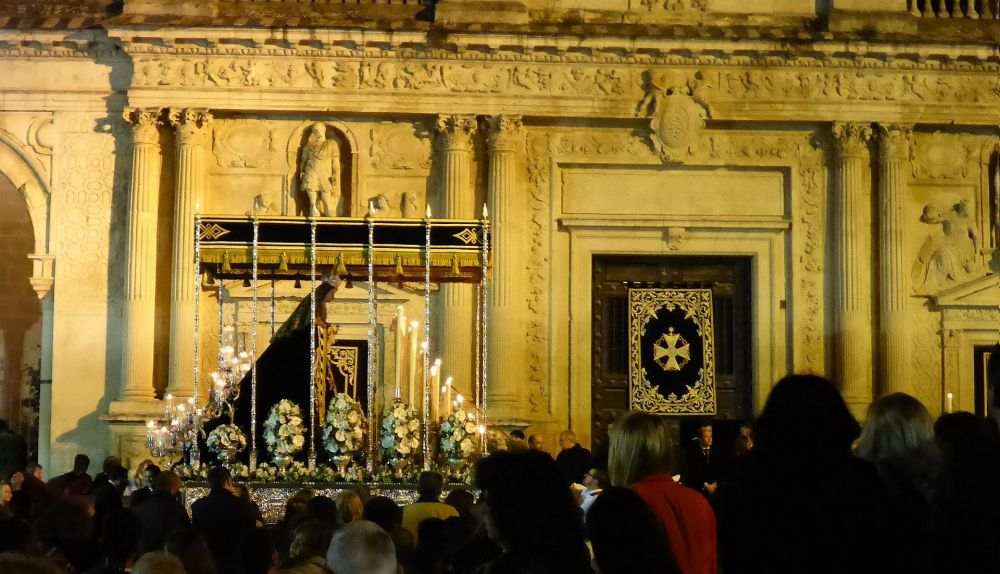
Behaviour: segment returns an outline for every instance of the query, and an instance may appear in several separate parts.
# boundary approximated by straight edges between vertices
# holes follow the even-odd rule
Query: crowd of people
[[[814,375],[793,375],[776,383],[756,421],[741,428],[734,449],[719,449],[710,424],[704,424],[686,456],[665,419],[642,412],[625,413],[609,429],[608,452],[591,454],[567,431],[560,436],[560,451],[555,457],[516,430],[507,449],[491,453],[476,465],[474,489],[444,492],[443,476],[432,471],[419,474],[416,501],[403,507],[388,497],[345,489],[335,500],[304,489],[287,500],[281,521],[267,525],[245,486],[234,485],[229,469],[217,466],[208,472],[209,492],[185,510],[181,477],[151,465],[143,470],[144,486],[127,492],[129,476],[118,460],[110,457],[92,480],[86,455],[77,456],[72,470],[44,483],[42,467],[32,462],[0,488],[0,573],[185,574],[641,574],[924,572],[1000,573],[1000,429],[995,418],[961,412],[944,414],[935,421],[918,399],[898,392],[873,401],[863,426],[852,416],[834,383]],[[1000,359],[988,366],[992,384],[1000,384]]]

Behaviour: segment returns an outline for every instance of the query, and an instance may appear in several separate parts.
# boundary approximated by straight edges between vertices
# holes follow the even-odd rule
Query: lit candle
[[[409,350],[408,363],[408,380],[409,384],[408,393],[408,400],[411,405],[415,406],[422,403],[422,400],[418,402],[416,395],[416,386],[418,378],[418,342],[417,331],[418,325],[417,321],[411,321],[408,333]],[[422,350],[426,351],[426,345],[424,345]],[[422,380],[422,373],[420,377]]]
[[[156,425],[154,421],[150,420],[147,423],[147,432],[146,436],[147,440],[147,448],[152,449],[154,444],[153,441],[154,430]]]
[[[403,359],[403,354],[405,350],[406,340],[406,318],[403,312],[403,306],[397,307],[396,328],[396,339],[395,343],[396,347],[395,362],[395,399],[400,399],[400,388],[402,375]]]
[[[463,406],[464,398],[461,394],[457,394],[455,402],[455,407],[457,411],[461,410]]]
[[[945,409],[946,413],[953,413],[953,393],[950,392],[946,394]]]
[[[439,407],[440,401],[440,393],[433,393],[433,398],[431,408],[431,420],[434,421],[438,420]],[[437,383],[437,366],[433,365],[430,369],[430,376],[429,387],[436,390],[441,387]]]
[[[444,387],[446,411],[444,417],[450,416],[451,412],[452,404],[452,392],[453,378],[449,377],[445,380]]]

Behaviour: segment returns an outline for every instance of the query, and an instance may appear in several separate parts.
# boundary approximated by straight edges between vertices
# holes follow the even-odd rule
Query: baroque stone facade
[[[752,403],[759,408],[776,378],[793,371],[823,372],[840,381],[850,406],[860,415],[871,398],[886,390],[909,391],[938,413],[948,391],[961,409],[973,408],[972,347],[997,340],[983,324],[996,312],[1000,101],[999,12],[987,1],[943,27],[935,1],[922,14],[904,0],[836,1],[828,12],[800,2],[749,3],[693,0],[662,2],[560,0],[314,3],[208,0],[196,12],[184,2],[126,0],[118,13],[96,0],[50,0],[0,7],[0,171],[22,191],[34,231],[31,284],[43,299],[42,378],[43,464],[64,468],[74,453],[139,455],[136,423],[159,408],[158,392],[190,393],[190,248],[186,220],[195,207],[212,214],[303,214],[309,209],[303,186],[330,186],[337,214],[360,216],[373,205],[381,216],[422,217],[427,203],[444,216],[473,216],[488,202],[499,237],[491,318],[493,420],[549,435],[569,426],[587,442],[591,425],[591,260],[596,254],[734,255],[752,258]],[[474,295],[449,287],[437,292],[435,318],[449,329],[434,344],[457,355],[472,331]],[[385,287],[384,302],[422,316],[421,286]],[[338,162],[330,173],[307,183],[302,170],[316,158]],[[209,369],[217,328],[206,322],[200,356],[203,373]],[[246,298],[230,285],[225,314],[243,317]],[[361,302],[347,296],[330,311],[357,319]],[[293,309],[296,292],[284,289],[275,313],[278,322]],[[206,289],[199,304],[208,317],[219,308],[214,292]],[[266,340],[270,309],[261,308],[257,331]],[[343,332],[362,338],[359,321]]]

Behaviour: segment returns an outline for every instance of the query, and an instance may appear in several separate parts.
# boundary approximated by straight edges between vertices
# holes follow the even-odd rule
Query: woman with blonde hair
[[[630,412],[619,418],[610,430],[609,458],[608,463],[610,479],[613,486],[633,488],[664,524],[670,549],[682,574],[714,574],[717,570],[716,545],[716,524],[714,514],[706,499],[699,493],[675,482],[670,474],[673,444],[668,430],[659,417],[643,412]]]
[[[932,548],[930,530],[930,509],[940,468],[940,460],[935,444],[933,423],[929,411],[919,400],[905,393],[893,393],[876,399],[871,405],[857,445],[856,454],[875,465],[887,495],[887,519],[891,526],[887,531],[896,547],[911,549],[899,555],[901,571],[916,572],[926,571],[930,563],[927,551]]]
[[[339,493],[336,499],[336,504],[342,525],[362,519],[364,508],[360,497],[356,492],[347,490]]]

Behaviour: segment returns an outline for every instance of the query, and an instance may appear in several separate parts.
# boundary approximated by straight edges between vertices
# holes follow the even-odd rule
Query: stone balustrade
[[[1000,0],[908,0],[908,10],[915,16],[925,18],[934,18],[957,19],[961,18],[972,19],[1000,19]]]

